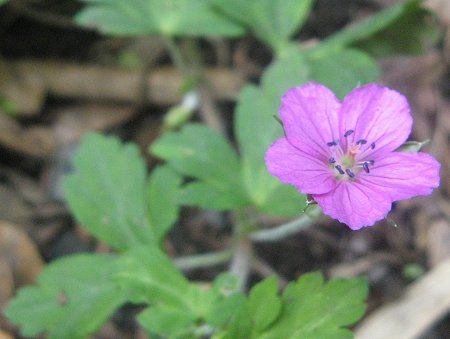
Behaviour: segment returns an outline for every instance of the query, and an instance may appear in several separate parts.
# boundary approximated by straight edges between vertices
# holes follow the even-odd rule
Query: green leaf
[[[269,215],[292,216],[298,216],[304,209],[306,205],[306,196],[302,194],[294,187],[290,185],[281,184],[277,184],[271,192],[263,202],[259,206],[259,210]]]
[[[181,183],[181,177],[166,165],[153,170],[149,179],[149,188],[148,193],[149,199],[149,214],[150,224],[154,226],[153,230],[158,241],[161,241],[177,219],[179,212],[179,203],[178,205],[179,190]]]
[[[256,36],[270,46],[280,54],[282,53],[290,38],[300,27],[304,22],[308,15],[311,9],[313,0],[248,0],[244,1],[240,0],[212,0],[213,3],[222,11],[251,29]]]
[[[244,339],[253,338],[258,338],[259,335],[274,322],[279,315],[281,310],[282,304],[281,298],[278,295],[278,283],[276,277],[272,276],[259,283],[252,288],[246,303],[239,308],[237,308],[226,335],[225,338],[240,338]]]
[[[356,87],[367,83],[376,81],[379,76],[379,68],[375,61],[369,56],[363,52],[353,49],[343,49],[339,50],[332,49],[325,51],[320,56],[309,55],[308,61],[310,67],[312,80],[324,84],[334,91],[338,97],[342,99],[348,92]]]
[[[364,300],[367,294],[367,282],[362,278],[344,279],[334,279],[324,284],[322,275],[318,273],[312,273],[302,276],[296,283],[290,283],[283,293],[283,308],[278,320],[259,338],[264,339],[274,338],[352,338],[352,333],[344,327],[354,323],[363,315],[365,308]]]
[[[220,15],[211,8],[208,0],[82,0],[88,4],[83,10],[76,15],[75,19],[78,24],[89,27],[95,27],[103,33],[115,35],[125,35],[160,34],[168,36],[238,36],[244,34],[244,29],[236,23]]]
[[[190,334],[192,331],[192,326],[196,319],[194,314],[185,311],[185,309],[180,309],[162,304],[154,307],[149,307],[140,313],[137,318],[139,323],[150,333],[156,333],[162,335],[170,335],[170,338],[191,338]]]
[[[359,23],[350,26],[332,35],[315,49],[318,50],[338,47],[352,45],[362,48],[376,56],[385,56],[390,54],[413,53],[421,52],[425,46],[435,41],[437,34],[437,28],[435,23],[430,20],[430,12],[423,8],[421,0],[410,0],[387,8],[368,18]]]
[[[402,14],[398,19],[383,30],[372,36],[355,44],[355,46],[368,52],[377,58],[401,54],[421,54],[437,43],[440,35],[439,28],[436,20],[434,20],[432,13],[421,5],[421,1],[413,1],[407,3]]]
[[[193,283],[189,283],[186,279],[176,268],[169,258],[158,249],[140,247],[126,253],[120,262],[121,271],[117,273],[115,280],[121,285],[132,291],[131,300],[136,303],[145,303],[151,305],[138,316],[139,323],[151,333],[158,333],[164,335],[187,337],[205,324],[216,326],[221,325],[228,320],[239,305],[244,301],[242,294],[235,292],[236,281],[228,276],[222,276],[214,283],[212,288],[205,288]]]
[[[269,145],[284,134],[282,127],[273,116],[277,115],[281,96],[288,88],[306,83],[309,79],[308,66],[299,50],[293,49],[290,53],[277,60],[267,69],[262,78],[261,86],[248,85],[243,88],[240,94],[236,110],[236,115],[234,129],[239,145],[242,161],[242,176],[245,187],[254,204],[263,212],[278,215],[296,215],[303,209],[305,198],[292,187],[280,189],[281,184],[278,179],[269,174],[265,166],[264,157]],[[270,204],[276,200],[277,204]]]
[[[79,254],[57,260],[48,265],[38,278],[38,286],[27,287],[20,289],[18,294],[8,306],[5,312],[8,318],[21,327],[21,331],[24,336],[35,336],[47,331],[49,338],[67,339],[83,338],[97,330],[126,299],[125,292],[113,283],[111,278],[116,268],[116,257],[109,255]]]
[[[352,332],[344,327],[355,323],[363,314],[365,309],[364,300],[367,294],[367,282],[363,279],[358,278],[346,279],[334,279],[324,283],[323,276],[319,273],[304,274],[297,282],[290,283],[280,298],[277,294],[275,278],[270,278],[253,287],[246,304],[238,310],[225,331],[215,337],[223,339],[245,338],[272,339],[285,338],[289,339],[304,338],[352,338]]]
[[[203,313],[205,314],[205,322],[216,327],[222,327],[236,312],[245,302],[245,295],[240,290],[240,281],[238,277],[229,273],[223,273],[215,278],[212,285],[212,289],[210,293],[213,297],[210,300],[209,304],[205,308],[207,311]]]
[[[0,6],[4,4],[10,0],[0,0]]]
[[[184,297],[189,287],[188,281],[174,265],[166,255],[156,248],[152,247],[144,247],[140,246],[132,249],[125,253],[120,259],[119,263],[120,269],[117,273],[115,278],[118,283],[125,288],[129,288],[132,292],[130,296],[131,300],[136,303],[146,303],[150,304],[157,303],[162,303],[176,307],[185,307],[184,301]]]
[[[274,322],[280,313],[282,304],[280,297],[278,295],[278,283],[275,276],[271,276],[253,287],[250,293],[248,303],[249,301],[250,314],[253,319],[253,323],[256,331],[261,332]]]
[[[151,146],[151,153],[165,160],[180,173],[199,180],[187,185],[182,192],[180,200],[185,204],[198,205],[206,208],[219,209],[230,209],[244,206],[249,202],[240,182],[240,165],[236,153],[225,139],[208,127],[198,124],[186,124],[180,132],[173,132],[164,135]]]
[[[66,198],[70,208],[79,222],[92,234],[119,250],[123,250],[139,244],[157,244],[157,238],[148,218],[148,211],[146,186],[146,168],[137,146],[130,144],[121,144],[118,139],[97,134],[90,134],[84,138],[74,158],[75,172],[64,179],[64,187]]]

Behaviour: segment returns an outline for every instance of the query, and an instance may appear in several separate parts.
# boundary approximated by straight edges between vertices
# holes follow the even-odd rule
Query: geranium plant
[[[273,61],[264,71],[258,84],[247,84],[241,89],[233,119],[233,142],[204,124],[187,122],[178,130],[166,133],[150,146],[150,152],[165,163],[148,174],[136,145],[93,133],[83,140],[74,159],[75,171],[65,179],[64,186],[68,205],[76,220],[90,233],[110,246],[111,254],[84,253],[62,258],[49,264],[39,278],[37,285],[23,288],[7,308],[6,315],[20,326],[25,337],[45,333],[51,338],[83,338],[95,332],[122,304],[131,303],[142,308],[136,320],[154,338],[349,338],[353,333],[347,328],[363,316],[368,287],[365,278],[325,280],[319,272],[304,274],[281,290],[275,274],[249,287],[247,266],[255,259],[253,244],[257,242],[278,241],[313,224],[323,212],[355,229],[372,224],[387,215],[393,201],[431,192],[438,184],[438,164],[430,156],[420,153],[400,153],[395,151],[409,136],[412,121],[406,99],[398,93],[378,85],[364,85],[378,80],[379,70],[371,50],[372,44],[384,44],[386,53],[395,51],[388,34],[398,22],[415,27],[407,18],[425,18],[426,12],[417,1],[409,1],[387,9],[353,27],[347,28],[310,47],[299,44],[292,39],[305,21],[312,7],[313,1],[255,0],[242,1],[202,0],[84,0],[87,5],[75,19],[80,25],[98,29],[103,33],[118,36],[157,34],[164,38],[173,60],[187,78],[195,77],[194,91],[201,86],[201,66],[192,74],[186,66],[198,64],[198,60],[188,60],[177,43],[177,39],[211,36],[238,37],[250,31],[273,51]],[[180,206],[191,206],[229,212],[234,222],[231,243],[221,251],[174,259],[165,252],[164,240],[178,218]],[[230,263],[230,269],[205,286],[187,279],[180,270],[195,267],[207,267],[219,263]],[[293,218],[290,222],[268,229],[261,228],[258,217],[263,214]],[[423,30],[412,30],[416,43],[407,45],[408,52],[420,52]],[[305,194],[309,194],[320,205],[305,210],[308,200]],[[281,100],[281,127],[275,118]]]

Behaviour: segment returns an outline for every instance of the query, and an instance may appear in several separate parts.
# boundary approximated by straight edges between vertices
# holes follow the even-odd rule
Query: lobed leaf
[[[244,1],[240,0],[211,0],[221,11],[240,22],[251,29],[254,34],[280,54],[282,53],[289,40],[305,21],[311,9],[313,0],[248,0]]]
[[[109,255],[85,254],[79,254],[59,259],[53,262],[43,270],[38,279],[38,286],[31,286],[20,289],[17,295],[6,308],[5,313],[10,320],[19,325],[24,336],[36,336],[42,333],[47,332],[49,338],[62,339],[69,339],[84,338],[98,329],[126,299],[126,292],[122,290],[111,280],[116,268],[116,257]]]
[[[176,170],[183,175],[198,179],[184,187],[180,198],[183,203],[191,205],[197,205],[207,208],[220,209],[231,209],[246,205],[248,200],[240,182],[240,165],[236,153],[225,139],[208,127],[198,124],[186,124],[180,132],[174,132],[161,136],[151,147],[151,153],[167,161]]]
[[[127,252],[120,262],[121,271],[117,273],[115,280],[122,286],[132,291],[131,300],[136,303],[143,303],[151,305],[138,315],[138,319],[142,326],[152,333],[174,337],[191,337],[194,332],[206,324],[213,326],[220,326],[229,319],[235,310],[243,301],[243,296],[232,288],[229,279],[223,280],[223,277],[218,278],[219,282],[214,284],[212,288],[203,288],[196,284],[188,282],[173,264],[169,258],[157,249],[140,247]]]
[[[130,35],[159,34],[167,36],[238,36],[244,33],[243,27],[233,21],[227,19],[212,9],[208,0],[84,0],[87,4],[85,8],[76,15],[75,20],[80,25],[92,28],[96,28],[103,33],[114,35]]]
[[[97,134],[90,134],[84,138],[74,158],[75,173],[68,175],[64,181],[65,196],[71,210],[78,221],[90,232],[98,238],[106,242],[116,249],[125,250],[136,245],[143,244],[157,245],[159,231],[155,230],[148,217],[148,210],[146,184],[146,168],[137,146],[130,144],[121,144],[117,138],[107,137]]]
[[[363,315],[365,308],[364,300],[367,294],[367,284],[365,280],[360,278],[346,279],[333,279],[324,284],[323,277],[318,273],[312,273],[302,276],[297,282],[289,284],[283,294],[283,308],[278,320],[261,338],[267,339],[272,338],[297,338],[301,337],[332,338],[352,338],[352,333],[344,327],[356,322]]]
[[[365,309],[364,300],[367,294],[367,282],[363,279],[358,278],[346,279],[333,279],[325,283],[323,277],[320,273],[310,273],[302,276],[298,281],[289,283],[281,297],[276,294],[276,282],[273,278],[269,278],[253,287],[247,301],[232,319],[226,331],[218,334],[216,338],[228,339],[235,338],[249,338],[268,339],[285,338],[289,339],[302,338],[352,338],[352,332],[345,327],[354,323],[362,316]]]

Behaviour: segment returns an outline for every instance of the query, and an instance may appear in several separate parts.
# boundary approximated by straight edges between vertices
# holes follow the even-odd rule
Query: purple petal
[[[297,189],[303,193],[320,194],[328,192],[334,188],[336,184],[335,179],[327,164],[305,153],[300,151],[295,147],[285,138],[281,138],[271,145],[266,153],[265,160],[269,172],[280,179],[284,183],[294,185]]]
[[[329,152],[329,146],[326,144],[333,141],[339,137],[339,133],[338,112],[340,104],[333,92],[326,87],[315,83],[308,83],[307,85],[292,88],[285,93],[281,101],[280,113],[287,139],[296,147],[306,153],[321,159],[326,159]]]
[[[375,154],[381,151],[393,151],[403,144],[411,132],[412,120],[408,103],[405,97],[399,93],[386,87],[374,84],[370,84],[356,89],[350,92],[345,98],[340,110],[340,132],[343,136],[346,131],[353,130],[355,131],[345,139],[344,144],[348,141],[356,143],[360,140],[366,141],[370,146],[373,142],[376,148],[371,152]]]
[[[329,193],[320,195],[312,195],[325,214],[344,223],[354,230],[357,230],[363,227],[370,226],[376,222],[386,217],[391,209],[391,201],[388,195],[356,182],[344,181],[340,181],[335,190]]]
[[[439,175],[440,165],[433,157],[426,153],[404,152],[395,152],[383,156],[375,162],[375,166],[371,167],[371,172],[361,178],[363,184],[371,187],[372,189],[384,192],[390,196],[391,201],[396,201],[406,199],[420,195],[430,195],[435,187],[439,187]]]

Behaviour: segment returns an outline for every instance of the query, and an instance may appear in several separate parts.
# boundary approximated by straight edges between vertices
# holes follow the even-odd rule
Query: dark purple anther
[[[330,141],[332,142],[327,142],[327,146],[331,147],[332,146],[336,146],[337,145],[337,141]]]
[[[364,162],[362,166],[364,170],[366,173],[370,173],[369,167],[368,166],[368,162]]]
[[[370,146],[371,149],[373,150],[375,147],[375,142],[372,142]]]
[[[363,139],[361,139],[356,142],[357,145],[360,144],[362,145],[367,143],[367,140]]]
[[[332,164],[336,162],[335,158],[331,157],[330,159],[329,157],[329,162]]]
[[[353,130],[349,130],[344,133],[344,137],[348,137],[350,135],[355,131]]]
[[[345,173],[346,172],[352,179],[353,177],[354,179],[355,175],[350,169],[346,169]]]
[[[369,160],[367,161],[370,165],[374,165],[375,161],[373,160]]]
[[[343,170],[341,165],[336,165],[335,168],[337,169],[340,174],[345,174],[344,170]]]

